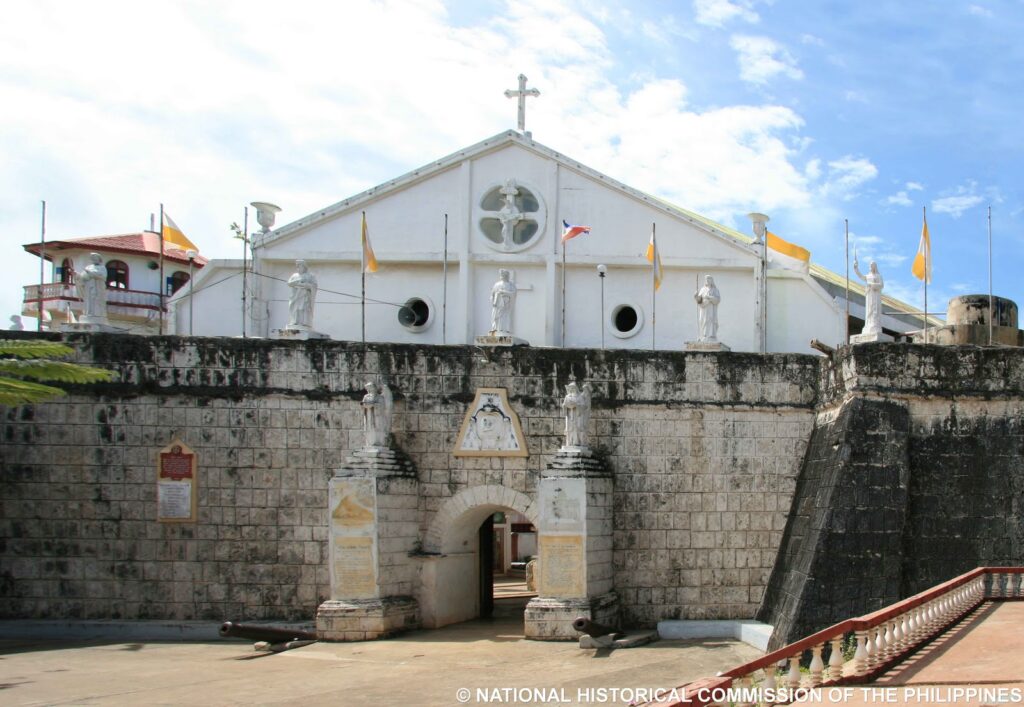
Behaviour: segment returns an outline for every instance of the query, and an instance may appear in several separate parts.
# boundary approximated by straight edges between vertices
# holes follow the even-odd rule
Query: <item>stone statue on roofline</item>
[[[510,279],[510,270],[502,268],[499,272],[499,279],[492,288],[491,295],[492,310],[490,336],[511,336],[512,318],[517,291],[516,285]]]
[[[865,284],[864,304],[865,308],[864,327],[861,335],[878,335],[882,334],[881,317],[881,299],[884,282],[876,262],[871,260],[867,276],[859,270],[859,263],[855,253],[853,265],[854,272]]]
[[[96,252],[89,255],[90,262],[77,277],[76,283],[78,296],[83,301],[83,315],[79,321],[85,323],[105,323],[107,316],[106,286],[107,278],[107,270],[100,255]]]
[[[289,300],[289,317],[287,329],[312,329],[313,313],[318,286],[316,278],[309,270],[305,260],[296,260],[296,272],[288,279],[288,284],[291,289]]]
[[[698,329],[699,333],[698,342],[712,343],[717,342],[718,319],[718,306],[721,300],[721,295],[711,275],[705,275],[704,285],[693,295],[698,307]]]

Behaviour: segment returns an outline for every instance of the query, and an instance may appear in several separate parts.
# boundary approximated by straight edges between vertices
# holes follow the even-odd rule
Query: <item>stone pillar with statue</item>
[[[580,616],[609,626],[618,624],[618,598],[612,588],[612,474],[587,444],[589,429],[592,392],[590,383],[580,385],[571,380],[561,404],[565,419],[565,442],[544,470],[538,485],[537,500],[540,510],[538,549],[539,558],[535,578],[538,596],[530,600],[524,613],[525,637],[536,640],[578,640],[579,634],[571,623]]]
[[[395,447],[390,433],[394,407],[391,388],[369,380],[360,403],[363,425],[360,443],[330,480],[328,498],[330,598],[318,607],[316,619],[318,637],[326,641],[360,641],[386,637],[420,626],[418,603],[412,595],[415,571],[409,556],[417,546],[420,525],[415,519],[419,501],[417,477],[413,464]]]
[[[82,302],[82,313],[77,322],[69,322],[61,325],[61,330],[67,332],[113,332],[118,330],[110,325],[107,315],[107,269],[100,254],[94,252],[89,255],[89,262],[76,278],[76,294]]]

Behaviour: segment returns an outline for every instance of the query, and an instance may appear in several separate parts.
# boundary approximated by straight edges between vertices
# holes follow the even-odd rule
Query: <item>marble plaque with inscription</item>
[[[543,596],[569,598],[586,596],[586,588],[583,537],[578,535],[559,536],[541,535],[539,539],[539,560],[540,572],[539,593]]]
[[[333,538],[332,554],[333,558],[332,594],[341,599],[362,599],[375,598],[377,594],[377,580],[376,563],[374,555],[374,539],[370,537],[337,537]]]
[[[170,481],[159,481],[157,498],[158,508],[158,517],[162,520],[186,520],[192,517],[192,484]]]

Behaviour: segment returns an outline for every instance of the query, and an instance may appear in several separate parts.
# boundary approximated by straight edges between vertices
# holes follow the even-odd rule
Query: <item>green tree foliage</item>
[[[42,340],[0,339],[0,405],[16,405],[40,402],[51,398],[66,395],[61,388],[41,382],[82,384],[108,381],[113,379],[114,371],[85,366],[55,359],[72,354],[74,350],[62,343]]]

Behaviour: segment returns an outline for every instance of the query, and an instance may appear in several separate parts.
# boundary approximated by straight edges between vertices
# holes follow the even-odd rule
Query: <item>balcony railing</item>
[[[982,567],[870,614],[847,620],[714,677],[701,679],[675,688],[672,700],[646,703],[646,707],[717,707],[730,704],[744,705],[757,703],[744,701],[745,696],[773,696],[772,704],[785,704],[818,687],[870,682],[965,616],[983,602],[991,600],[1024,599],[1024,567]],[[808,650],[810,654],[809,671],[804,675],[799,667]],[[851,660],[844,659],[844,645],[855,649]]]
[[[44,308],[53,309],[46,304],[53,302],[65,302],[75,311],[81,311],[81,300],[77,295],[75,286],[62,283],[47,283],[40,285],[29,285],[24,287],[23,312],[30,314],[38,308],[41,293]],[[108,306],[123,307],[133,311],[142,309],[160,311],[160,297],[158,293],[140,291],[125,289],[108,288],[106,292]]]

